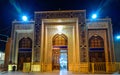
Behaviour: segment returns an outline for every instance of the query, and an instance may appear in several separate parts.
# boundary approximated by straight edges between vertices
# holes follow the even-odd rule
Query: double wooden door
[[[18,65],[17,69],[19,70],[23,70],[23,63],[27,62],[31,62],[31,58],[32,54],[31,52],[19,52],[18,55]]]

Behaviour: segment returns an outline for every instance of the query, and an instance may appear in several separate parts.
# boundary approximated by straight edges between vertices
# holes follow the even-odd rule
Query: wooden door
[[[60,70],[60,59],[59,61],[60,57],[60,50],[58,49],[53,49],[52,56],[52,69],[55,70]]]
[[[23,63],[30,62],[31,62],[31,58],[32,54],[31,52],[22,52],[18,53],[18,70],[23,70]]]

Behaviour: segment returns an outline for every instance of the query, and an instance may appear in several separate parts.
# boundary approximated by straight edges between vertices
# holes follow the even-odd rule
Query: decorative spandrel
[[[40,48],[41,38],[40,34],[41,36],[41,25],[39,24],[35,24],[35,28],[33,29],[35,29],[34,36],[34,41],[35,39],[34,43],[35,47],[34,48],[34,61],[36,62],[40,61]]]
[[[36,45],[34,48],[34,60],[35,62],[39,62],[40,60],[40,52],[39,54],[40,50],[40,46]]]
[[[79,25],[80,31],[79,29],[80,35],[80,61],[83,62],[87,62],[88,60],[88,56],[87,43],[87,37],[86,39],[87,35],[86,31],[87,33],[86,29],[86,25],[82,23]]]
[[[36,24],[41,24],[42,20],[43,19],[47,19],[60,18],[78,18],[80,24],[80,22],[83,22],[84,24],[85,20],[85,14],[86,14],[84,10],[82,11],[66,11],[62,12],[64,11],[51,12],[39,13],[40,12],[36,13],[35,14],[35,20]]]

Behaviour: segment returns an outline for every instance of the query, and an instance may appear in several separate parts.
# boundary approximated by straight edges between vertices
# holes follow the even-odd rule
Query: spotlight
[[[63,28],[63,26],[57,26],[58,31],[60,31],[61,32]]]
[[[120,35],[115,38],[120,39]]]
[[[96,19],[97,18],[97,14],[93,14],[92,17],[92,19]]]
[[[27,21],[27,16],[22,16],[22,20],[25,21]]]

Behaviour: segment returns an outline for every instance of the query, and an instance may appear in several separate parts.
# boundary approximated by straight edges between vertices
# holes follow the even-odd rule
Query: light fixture
[[[92,17],[92,19],[96,19],[97,18],[97,14],[93,14]]]
[[[120,35],[119,35],[115,38],[120,39]]]
[[[27,16],[22,16],[22,20],[25,21],[27,21],[27,19],[28,21]]]
[[[57,26],[58,31],[61,32],[63,28],[63,26]]]
[[[63,33],[60,32],[57,34],[61,35]]]

